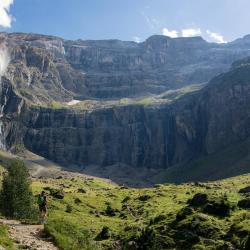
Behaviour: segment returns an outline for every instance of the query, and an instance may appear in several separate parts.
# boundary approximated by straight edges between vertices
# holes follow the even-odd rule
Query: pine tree
[[[30,184],[32,183],[29,179],[29,174],[25,164],[21,161],[16,160],[11,162],[8,167],[8,173],[4,176],[3,180],[2,187],[0,194],[0,205],[2,214],[7,217],[12,218],[21,219],[30,218],[33,210],[32,205],[32,194]]]

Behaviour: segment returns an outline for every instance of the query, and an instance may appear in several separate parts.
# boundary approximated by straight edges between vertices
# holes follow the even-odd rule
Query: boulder
[[[141,195],[143,196],[139,196],[138,199],[138,200],[142,201],[146,201],[150,199],[152,197],[149,195]]]
[[[250,193],[250,186],[248,186],[239,190],[239,193],[243,194]]]
[[[208,203],[208,198],[207,194],[202,193],[198,193],[194,195],[192,199],[188,200],[188,204],[191,206],[193,206],[197,207],[202,206]]]
[[[64,199],[65,193],[64,195],[63,191],[57,191],[51,194],[54,198],[59,199]]]
[[[80,188],[76,191],[79,193],[86,193],[86,190],[82,189],[84,188]]]
[[[250,209],[250,198],[246,199],[244,199],[239,201],[238,203],[238,207],[245,209]]]

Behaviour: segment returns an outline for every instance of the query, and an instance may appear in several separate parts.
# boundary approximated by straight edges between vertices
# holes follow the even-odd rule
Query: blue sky
[[[115,38],[125,40],[133,40],[142,41],[154,34],[165,34],[173,37],[202,35],[206,40],[220,42],[230,41],[250,33],[250,17],[249,13],[250,7],[250,0],[0,0],[0,30],[11,32],[30,32],[48,34],[60,36],[69,39],[110,39]]]

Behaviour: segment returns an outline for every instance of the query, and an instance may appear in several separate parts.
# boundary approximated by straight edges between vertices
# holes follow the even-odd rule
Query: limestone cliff
[[[212,77],[229,69],[234,61],[250,55],[250,40],[246,37],[227,44],[208,43],[200,37],[172,39],[164,36],[152,36],[143,43],[125,42],[117,40],[95,41],[68,41],[60,38],[33,34],[15,33],[11,34],[0,33],[0,41],[7,43],[12,59],[9,69],[14,85],[25,98],[41,105],[45,105],[54,100],[59,101],[67,101],[72,99],[107,98],[114,98],[144,96],[150,94],[158,94],[170,89],[176,89],[187,85],[208,82]]]
[[[5,77],[2,77],[1,88],[1,105],[3,112],[1,119],[1,143],[8,149],[22,143],[31,151],[67,166],[74,164],[81,168],[89,165],[108,166],[118,163],[122,163],[137,168],[147,168],[162,169],[184,164],[198,158],[218,152],[227,147],[249,139],[250,111],[250,60],[246,59],[233,64],[233,68],[228,72],[215,77],[208,85],[201,90],[174,99],[170,102],[126,104],[113,105],[90,109],[85,107],[73,108],[61,106],[55,108],[47,104],[56,101],[66,102],[75,98],[81,99],[103,97],[103,98],[151,94],[165,91],[168,89],[190,84],[191,80],[199,83],[207,80],[218,73],[226,70],[234,59],[242,58],[249,53],[250,42],[247,37],[226,45],[210,44],[199,38],[172,39],[161,36],[155,36],[140,44],[115,40],[105,41],[65,41],[59,38],[25,34],[2,34],[9,47],[12,60]]]
[[[83,110],[33,108],[27,116],[22,116],[22,122],[27,129],[24,140],[25,145],[31,150],[57,162],[77,164],[81,166],[88,165],[96,165],[107,166],[120,162],[134,167],[165,168],[178,164],[182,164],[197,157],[217,152],[230,145],[247,139],[250,134],[250,119],[249,115],[250,99],[250,67],[244,65],[214,79],[207,87],[193,94],[189,94],[170,104],[154,105],[136,105],[120,106],[89,111]]]

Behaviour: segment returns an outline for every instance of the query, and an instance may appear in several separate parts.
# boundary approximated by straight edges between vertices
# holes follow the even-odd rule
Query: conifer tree
[[[2,214],[7,217],[19,219],[30,218],[33,210],[32,205],[32,201],[31,182],[29,178],[29,174],[27,169],[25,165],[22,161],[17,160],[11,162],[8,167],[8,173],[4,175],[1,192],[0,193],[0,206]]]

